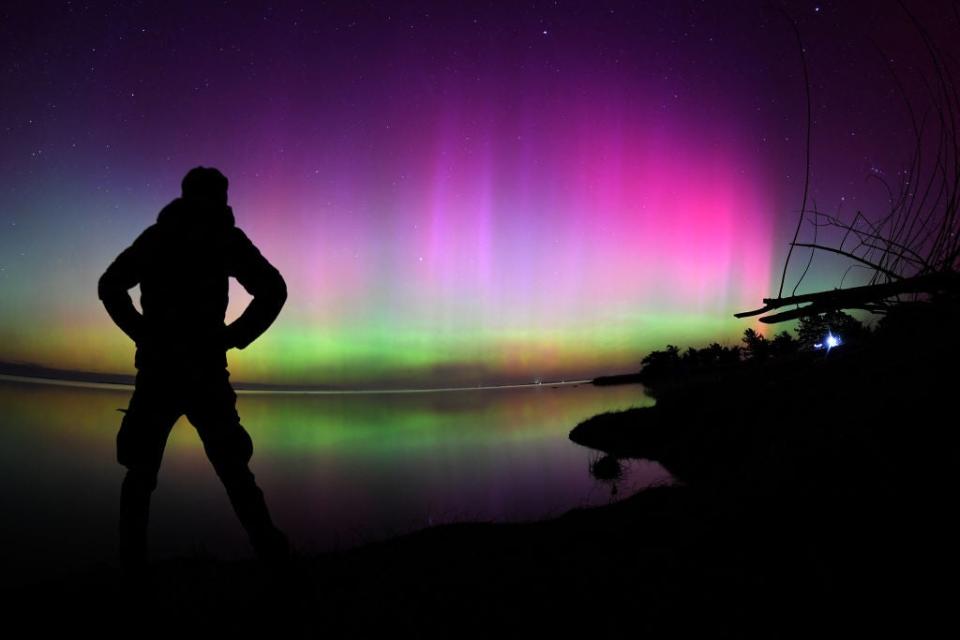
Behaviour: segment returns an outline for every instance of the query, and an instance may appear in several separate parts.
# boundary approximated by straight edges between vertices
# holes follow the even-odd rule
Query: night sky
[[[785,12],[799,23],[809,64],[814,111],[811,196],[821,210],[883,212],[887,195],[873,175],[895,183],[913,150],[913,133],[890,69],[899,73],[909,97],[922,107],[928,60],[905,14],[893,2],[597,2],[394,2],[272,3],[235,2],[7,3],[0,11],[0,132],[0,361],[100,372],[132,372],[134,346],[111,322],[95,293],[99,274],[179,193],[180,178],[194,165],[216,166],[228,176],[236,221],[287,279],[290,299],[272,329],[248,349],[229,353],[234,380],[286,384],[430,387],[569,379],[636,369],[643,354],[666,344],[734,343],[749,324],[731,317],[775,293],[802,197],[806,105],[800,54]],[[957,17],[948,2],[913,8],[935,36],[957,31]],[[842,269],[819,258],[799,291],[839,286]],[[250,298],[234,282],[228,322]],[[793,279],[808,255],[798,253]]]

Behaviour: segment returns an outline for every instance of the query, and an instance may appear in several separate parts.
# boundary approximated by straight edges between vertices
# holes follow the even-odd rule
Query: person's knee
[[[241,425],[227,423],[220,428],[212,429],[204,429],[201,433],[207,455],[215,467],[232,467],[241,466],[246,467],[253,455],[253,445],[251,437]]]
[[[219,461],[213,463],[215,471],[225,486],[229,489],[234,489],[242,490],[256,487],[255,476],[245,462],[237,461]]]

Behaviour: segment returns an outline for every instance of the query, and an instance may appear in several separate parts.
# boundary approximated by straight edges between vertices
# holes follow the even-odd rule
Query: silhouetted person
[[[164,207],[155,222],[115,259],[99,280],[98,293],[113,321],[136,343],[136,386],[117,435],[117,460],[128,469],[122,485],[119,533],[121,566],[131,575],[145,570],[149,505],[169,432],[183,413],[192,422],[258,557],[270,563],[288,558],[287,537],[273,525],[262,494],[248,466],[253,450],[251,438],[239,422],[235,395],[228,378],[226,350],[246,347],[272,325],[287,297],[284,279],[236,225],[231,208],[227,206],[228,180],[217,169],[196,167],[182,180],[182,196]],[[241,316],[227,327],[228,277],[233,275],[254,298]],[[135,308],[127,290],[140,284],[142,315]]]

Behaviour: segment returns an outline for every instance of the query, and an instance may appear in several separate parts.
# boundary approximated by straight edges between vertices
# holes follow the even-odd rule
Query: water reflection
[[[591,477],[590,468],[597,455],[568,441],[567,432],[580,421],[598,413],[651,403],[636,386],[599,387],[581,386],[407,394],[319,395],[239,394],[238,411],[256,446],[251,465],[276,521],[299,547],[314,550],[343,548],[440,523],[456,521],[523,521],[558,515],[574,507],[609,502],[612,487]],[[123,469],[115,460],[115,436],[131,391],[50,386],[0,381],[1,468],[5,476],[0,493],[5,520],[2,559],[11,581],[21,572],[36,574],[113,559],[118,501]],[[151,554],[154,558],[206,550],[221,558],[251,557],[244,534],[190,424],[182,418],[170,435],[151,512]],[[656,463],[634,460],[614,478],[619,496],[670,479]]]

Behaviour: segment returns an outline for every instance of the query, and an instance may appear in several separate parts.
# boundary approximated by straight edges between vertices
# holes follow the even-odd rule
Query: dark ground
[[[251,562],[228,564],[201,557],[163,562],[146,585],[122,585],[115,567],[95,567],[71,579],[6,591],[7,624],[20,616],[32,633],[53,630],[123,636],[224,631],[245,635],[288,637],[445,637],[573,635],[595,637],[858,637],[880,633],[916,637],[955,634],[958,556],[954,514],[958,468],[956,403],[960,339],[957,308],[924,307],[899,316],[867,343],[740,368],[657,389],[657,406],[594,417],[572,431],[572,440],[618,456],[659,460],[680,482],[675,486],[647,490],[608,506],[571,512],[557,519],[533,524],[470,524],[442,526],[347,552],[297,558],[287,572],[271,572]]]

